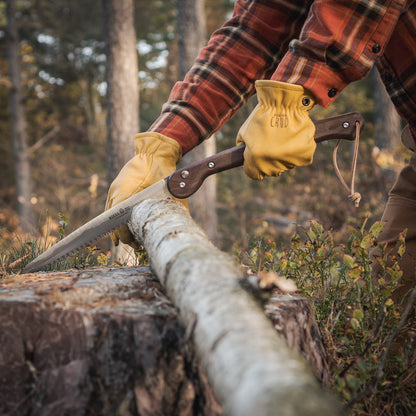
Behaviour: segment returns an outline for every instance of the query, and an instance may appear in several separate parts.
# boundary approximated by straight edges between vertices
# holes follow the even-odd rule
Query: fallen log
[[[173,201],[147,201],[135,209],[132,218],[132,229],[144,242],[152,261],[152,267],[120,268],[97,268],[85,270],[16,276],[0,281],[0,414],[11,415],[183,415],[289,415],[339,414],[338,404],[320,387],[317,378],[325,385],[328,375],[325,360],[325,353],[309,302],[296,295],[282,294],[276,289],[269,300],[261,299],[231,258],[214,247],[181,207]],[[301,355],[306,357],[314,370],[316,378]]]
[[[151,266],[164,287],[168,296],[178,308],[181,320],[186,327],[192,327],[192,335],[201,364],[206,371],[215,394],[224,408],[225,414],[242,416],[247,415],[334,415],[340,412],[338,405],[320,386],[303,358],[294,352],[276,332],[253,297],[242,286],[242,271],[232,258],[212,245],[201,230],[197,227],[181,205],[174,201],[147,200],[134,208],[129,227],[138,240],[142,241],[151,260]]]

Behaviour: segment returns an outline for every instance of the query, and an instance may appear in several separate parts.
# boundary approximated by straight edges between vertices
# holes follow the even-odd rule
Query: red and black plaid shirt
[[[327,108],[347,84],[364,77],[375,63],[399,113],[409,124],[415,138],[416,131],[416,0],[237,0],[232,18],[212,35],[207,46],[201,50],[193,66],[182,82],[176,83],[160,116],[149,130],[159,132],[178,141],[185,153],[212,134],[241,107],[254,92],[254,82],[259,79],[270,79],[302,85],[313,93],[318,104]]]

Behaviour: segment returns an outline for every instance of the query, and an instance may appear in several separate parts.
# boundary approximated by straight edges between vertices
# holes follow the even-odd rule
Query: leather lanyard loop
[[[351,169],[351,183],[349,187],[342,176],[337,163],[337,153],[341,140],[341,139],[338,140],[333,153],[333,162],[336,174],[341,183],[347,191],[349,195],[348,196],[349,199],[355,203],[355,207],[359,207],[359,204],[361,200],[361,194],[354,189],[356,169],[357,163],[359,143],[360,129],[360,123],[356,120],[356,134],[354,147],[354,151]]]

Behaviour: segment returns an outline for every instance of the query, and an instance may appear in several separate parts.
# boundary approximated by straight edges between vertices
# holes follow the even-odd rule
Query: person
[[[309,114],[313,106],[328,107],[347,85],[366,76],[375,64],[400,116],[408,123],[407,138],[414,145],[416,134],[416,87],[414,66],[416,62],[416,0],[236,0],[232,17],[212,35],[207,45],[200,52],[192,67],[182,81],[176,83],[160,115],[147,132],[135,136],[136,156],[125,165],[109,189],[106,208],[114,205],[173,172],[182,156],[221,127],[253,94],[257,93],[258,104],[237,134],[237,144],[246,143],[244,169],[252,179],[261,179],[265,176],[277,176],[286,170],[311,163],[315,149],[314,130]],[[387,222],[379,240],[394,245],[398,233],[407,228],[406,281],[411,285],[414,279],[416,247],[416,161],[412,156],[408,166],[403,169],[390,193],[382,220]],[[112,235],[114,243],[121,241],[134,245],[134,240],[126,226]]]

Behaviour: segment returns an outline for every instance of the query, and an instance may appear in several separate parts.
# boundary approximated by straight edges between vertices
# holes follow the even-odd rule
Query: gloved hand
[[[166,177],[176,170],[176,164],[181,160],[182,152],[180,145],[176,141],[165,136],[159,133],[151,132],[137,134],[135,137],[135,151],[136,155],[123,167],[111,185],[108,194],[105,208],[106,210],[114,206],[158,181]],[[110,235],[115,245],[118,245],[120,241],[131,246],[137,250],[139,247],[129,230],[126,224]]]
[[[267,176],[279,176],[282,172],[297,166],[304,166],[312,163],[314,153],[316,146],[314,139],[315,127],[308,114],[314,104],[314,97],[301,86],[275,81],[264,80],[256,82],[258,104],[240,129],[237,138],[237,146],[245,142],[246,146],[244,154],[244,171],[250,178],[259,180]]]

